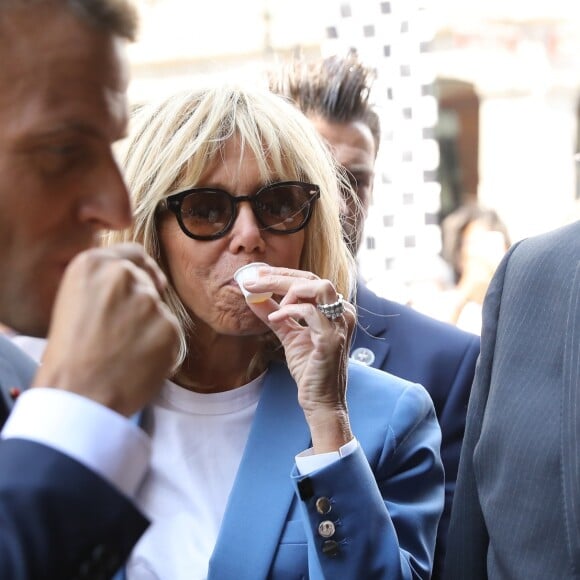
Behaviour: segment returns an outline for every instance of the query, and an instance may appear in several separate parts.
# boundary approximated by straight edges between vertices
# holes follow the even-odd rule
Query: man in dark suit
[[[453,580],[504,579],[577,579],[580,568],[580,422],[578,414],[580,401],[580,221],[560,229],[516,244],[505,257],[492,280],[483,307],[482,349],[469,405],[466,431],[450,528],[445,577]]]
[[[40,370],[5,338],[0,337],[0,426],[4,424],[0,440],[0,579],[108,578],[116,571],[148,524],[131,500],[149,463],[149,441],[128,418],[156,394],[176,357],[176,324],[159,297],[165,278],[137,245],[93,250],[101,230],[129,226],[131,213],[127,191],[111,151],[112,143],[123,136],[127,122],[125,43],[135,35],[135,16],[124,0],[3,0],[0,4],[0,312],[0,321],[21,333],[50,338]]]
[[[432,396],[442,431],[441,453],[446,475],[446,502],[438,533],[433,578],[440,578],[447,530],[465,424],[466,408],[479,349],[479,338],[419,313],[406,306],[378,297],[359,280],[356,297],[358,324],[351,348],[351,356],[359,361],[423,385]],[[380,142],[380,125],[378,116],[369,103],[369,94],[373,78],[372,71],[363,65],[353,53],[343,59],[334,57],[311,63],[297,62],[271,77],[271,89],[291,98],[311,120],[321,135],[329,144],[337,160],[345,169],[358,200],[354,200],[348,191],[345,196],[343,223],[346,240],[355,256],[362,240],[363,225],[372,199],[375,160]]]

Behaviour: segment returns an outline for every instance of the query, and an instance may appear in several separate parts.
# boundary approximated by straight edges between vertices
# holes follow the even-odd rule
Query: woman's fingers
[[[272,292],[276,295],[282,296],[281,305],[290,303],[307,302],[315,304],[329,304],[338,301],[338,294],[332,283],[328,280],[321,279],[309,272],[280,268],[264,268],[268,274],[260,273],[257,279],[245,283],[245,287],[254,293],[267,292]]]

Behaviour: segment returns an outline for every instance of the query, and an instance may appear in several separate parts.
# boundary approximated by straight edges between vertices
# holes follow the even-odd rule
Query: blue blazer
[[[429,393],[433,401],[442,432],[441,456],[445,470],[445,507],[438,533],[433,578],[437,580],[441,576],[449,520],[465,426],[467,406],[479,350],[479,338],[449,325],[422,314],[406,306],[378,297],[360,282],[357,289],[357,306],[358,324],[351,349],[351,356],[365,360],[374,359],[371,366],[423,385]]]
[[[580,221],[566,227],[522,242],[512,247],[497,271],[486,296],[483,312],[482,349],[468,411],[467,426],[449,535],[449,548],[444,577],[454,580],[498,578],[572,580],[580,577]]]
[[[349,364],[348,401],[352,429],[361,446],[354,454],[307,476],[299,476],[294,466],[294,456],[310,446],[310,434],[296,395],[296,385],[284,364],[273,363],[268,372],[244,454],[229,500],[209,567],[209,580],[257,580],[269,578],[350,579],[355,580],[429,578],[437,525],[443,506],[443,473],[439,455],[440,433],[430,398],[422,387],[354,363]],[[334,525],[335,533],[323,538],[319,532],[320,523],[328,521]],[[330,501],[331,511],[321,514],[320,503]]]
[[[8,580],[30,580],[109,577],[119,568],[149,523],[128,499],[83,465],[56,450],[33,441],[14,438],[0,441],[0,578]],[[0,336],[0,428],[13,404],[12,388],[26,389],[29,385],[36,369],[35,363],[4,337]]]

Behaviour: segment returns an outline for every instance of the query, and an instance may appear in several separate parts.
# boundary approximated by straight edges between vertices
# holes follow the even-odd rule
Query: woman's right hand
[[[284,348],[288,367],[298,386],[298,399],[310,428],[315,452],[319,453],[336,450],[352,439],[349,423],[346,396],[348,355],[356,318],[354,305],[344,301],[344,313],[334,320],[330,320],[317,308],[317,304],[330,304],[338,301],[338,293],[330,281],[321,279],[309,272],[282,268],[268,267],[252,284],[246,283],[246,288],[257,293],[270,291],[283,298],[279,303],[271,299],[261,303],[248,305],[257,316],[267,324],[278,337]]]

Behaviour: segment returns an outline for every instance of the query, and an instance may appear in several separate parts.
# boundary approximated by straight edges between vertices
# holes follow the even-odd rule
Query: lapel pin
[[[367,366],[371,366],[375,359],[375,355],[369,348],[361,347],[354,350],[351,355],[351,359],[359,362]]]
[[[21,391],[19,388],[15,387],[11,387],[9,390],[9,396],[10,396],[12,400],[16,400],[21,393]]]

